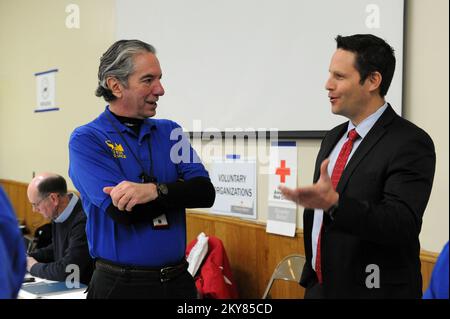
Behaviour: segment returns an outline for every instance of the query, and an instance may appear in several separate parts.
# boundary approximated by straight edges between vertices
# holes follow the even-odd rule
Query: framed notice
[[[34,112],[39,112],[56,111],[60,109],[56,105],[56,75],[57,69],[53,69],[47,71],[39,72],[34,74],[36,78],[36,102],[37,104]]]
[[[210,177],[216,191],[216,197],[214,205],[210,210],[211,213],[251,219],[256,219],[256,198],[257,193],[256,184],[256,159],[241,159],[239,155],[229,155],[224,159],[213,159],[209,169]]]

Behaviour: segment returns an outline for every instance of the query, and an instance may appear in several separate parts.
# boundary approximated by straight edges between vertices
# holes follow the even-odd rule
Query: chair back
[[[272,286],[275,280],[281,280],[299,282],[303,269],[306,260],[304,256],[297,254],[292,254],[283,258],[278,264],[275,268],[267,286],[262,298],[266,300],[270,292]]]

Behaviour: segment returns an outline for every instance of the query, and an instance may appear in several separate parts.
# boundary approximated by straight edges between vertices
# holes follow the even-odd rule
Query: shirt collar
[[[362,139],[367,135],[370,130],[380,117],[386,109],[388,105],[387,102],[375,112],[365,119],[357,126],[355,126],[350,120],[347,129],[347,133],[351,130],[355,128],[358,134],[361,138]]]
[[[111,112],[108,105],[107,105],[101,117],[105,125],[106,132],[113,132],[117,133],[117,129],[122,133],[128,131],[134,134],[133,130],[120,122]],[[141,128],[142,133],[139,135],[144,135],[150,132],[152,128],[156,127],[156,120],[148,118],[143,121]]]
[[[71,196],[71,200],[70,200],[68,205],[67,206],[59,216],[55,219],[54,220],[55,223],[62,223],[66,221],[68,219],[72,212],[79,199],[77,195],[73,193],[69,193],[69,196]]]

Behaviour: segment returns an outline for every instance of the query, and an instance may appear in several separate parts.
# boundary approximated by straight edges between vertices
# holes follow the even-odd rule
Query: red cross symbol
[[[281,164],[279,165],[282,167],[277,168],[275,173],[276,175],[280,175],[280,183],[285,183],[286,176],[289,176],[290,174],[290,168],[287,168],[286,165],[286,160],[281,160]]]

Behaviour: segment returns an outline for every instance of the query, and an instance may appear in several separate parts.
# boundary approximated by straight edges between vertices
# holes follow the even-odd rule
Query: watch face
[[[164,184],[159,184],[159,188],[160,192],[164,195],[167,195],[168,193],[168,189],[166,185]]]

